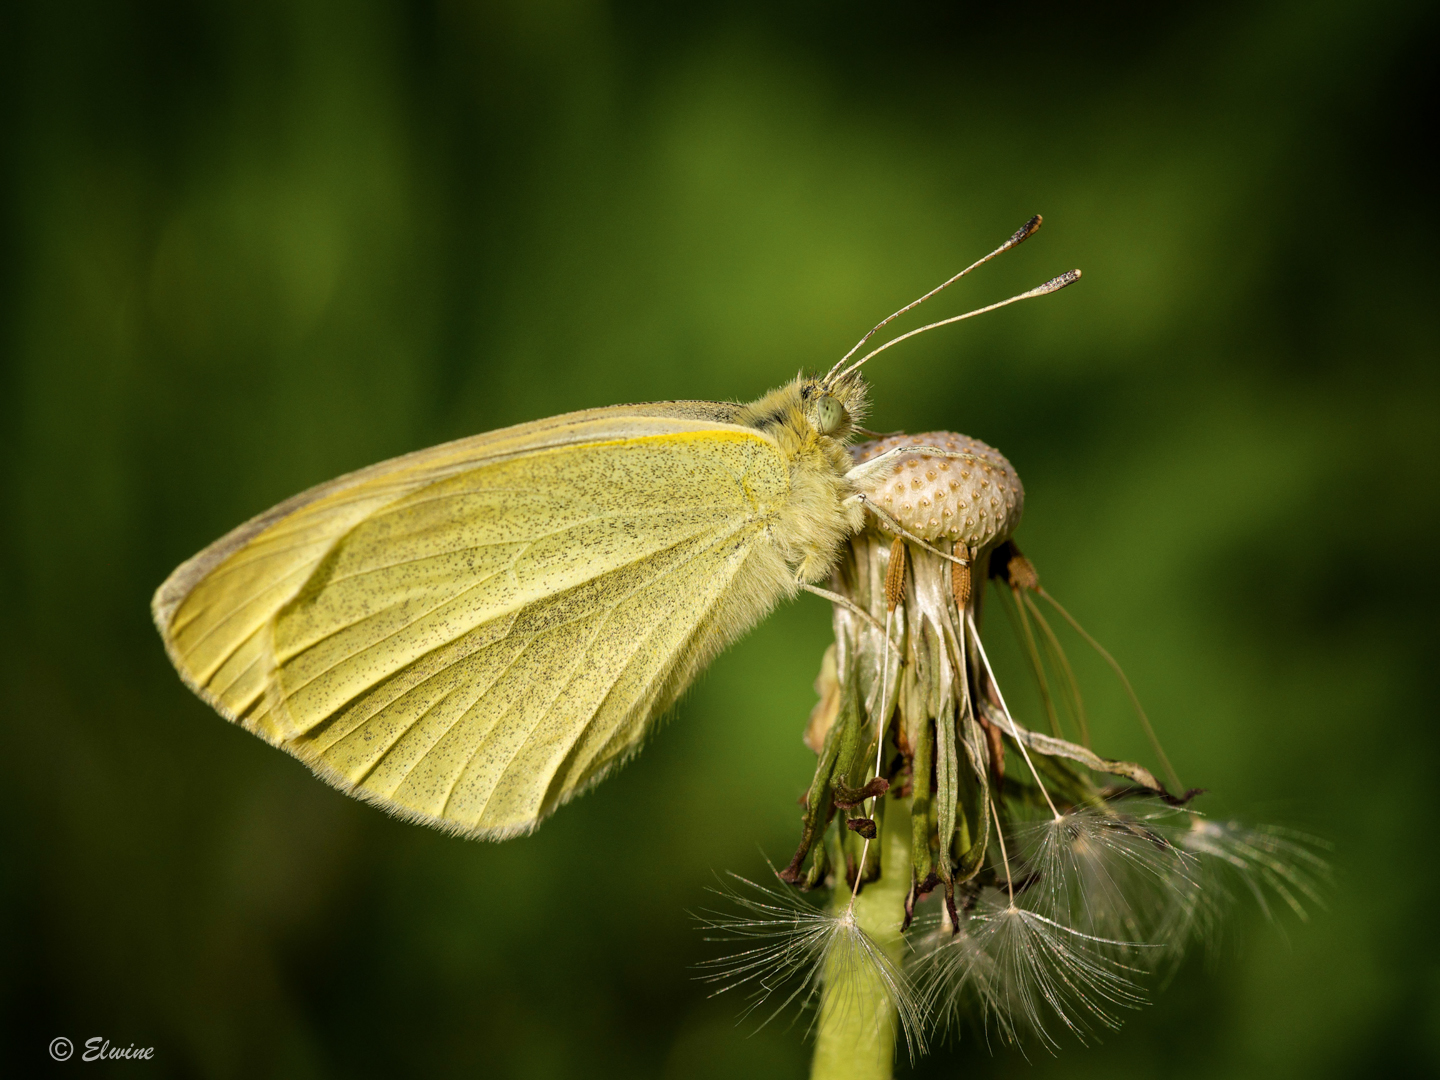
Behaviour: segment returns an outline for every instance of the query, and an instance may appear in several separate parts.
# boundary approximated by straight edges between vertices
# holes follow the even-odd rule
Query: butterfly
[[[405,818],[468,836],[500,839],[524,833],[628,758],[711,658],[785,599],[805,589],[845,603],[817,584],[828,577],[848,539],[873,523],[922,544],[871,497],[907,446],[856,464],[845,446],[865,413],[866,387],[858,369],[871,357],[912,335],[1069,285],[1076,270],[1013,298],[900,335],[858,360],[850,359],[879,329],[1039,228],[1038,215],[994,251],[879,324],[824,376],[802,375],[751,403],[672,401],[586,410],[466,438],[375,465],[309,489],[245,523],[179,566],[153,596],[152,612],[170,658],[186,685],[226,718],[300,759],[329,784]]]

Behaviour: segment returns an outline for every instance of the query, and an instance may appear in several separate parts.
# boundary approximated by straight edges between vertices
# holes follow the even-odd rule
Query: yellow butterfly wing
[[[788,463],[776,442],[754,429],[727,423],[736,407],[717,403],[664,403],[591,411],[462,440],[367,469],[304,493],[239,528],[176,570],[154,597],[154,614],[172,659],[187,683],[224,715],[309,763],[326,781],[394,812],[456,831],[497,838],[528,830],[638,746],[646,730],[716,651],[760,617],[786,590],[787,575],[766,531],[789,495]]]

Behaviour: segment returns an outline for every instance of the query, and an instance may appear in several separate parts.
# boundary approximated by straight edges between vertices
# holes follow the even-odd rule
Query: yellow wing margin
[[[584,413],[453,443],[352,474],[297,497],[238,529],[179,568],[156,593],[153,612],[171,657],[187,684],[225,716],[305,761],[327,782],[398,814],[467,835],[500,838],[525,831],[637,749],[652,719],[669,706],[709,658],[773,606],[789,580],[766,530],[790,493],[787,462],[774,442],[754,429],[723,423],[725,405],[664,403]]]

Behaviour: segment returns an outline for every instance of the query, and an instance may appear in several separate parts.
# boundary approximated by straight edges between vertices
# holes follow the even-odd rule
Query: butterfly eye
[[[839,400],[827,394],[817,397],[814,402],[814,418],[816,429],[821,435],[831,435],[840,429],[847,419],[845,410]]]

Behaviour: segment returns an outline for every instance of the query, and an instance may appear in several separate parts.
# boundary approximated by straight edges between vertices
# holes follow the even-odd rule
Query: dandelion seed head
[[[902,504],[896,518],[906,529],[925,540],[949,539],[981,549],[1009,535],[1018,524],[1023,510],[1023,487],[1010,462],[992,447],[956,432],[930,432],[921,434],[888,436],[851,447],[852,460],[859,464],[902,446],[939,449],[957,457],[947,458],[924,452],[902,460],[888,474],[863,482],[874,486],[866,492],[880,497],[885,489],[918,497]],[[991,512],[979,511],[980,524],[955,512],[968,504],[989,506]],[[951,477],[940,479],[939,470],[951,470],[951,460],[971,467],[959,469],[959,481]],[[989,496],[992,485],[1007,495],[1004,504]]]

